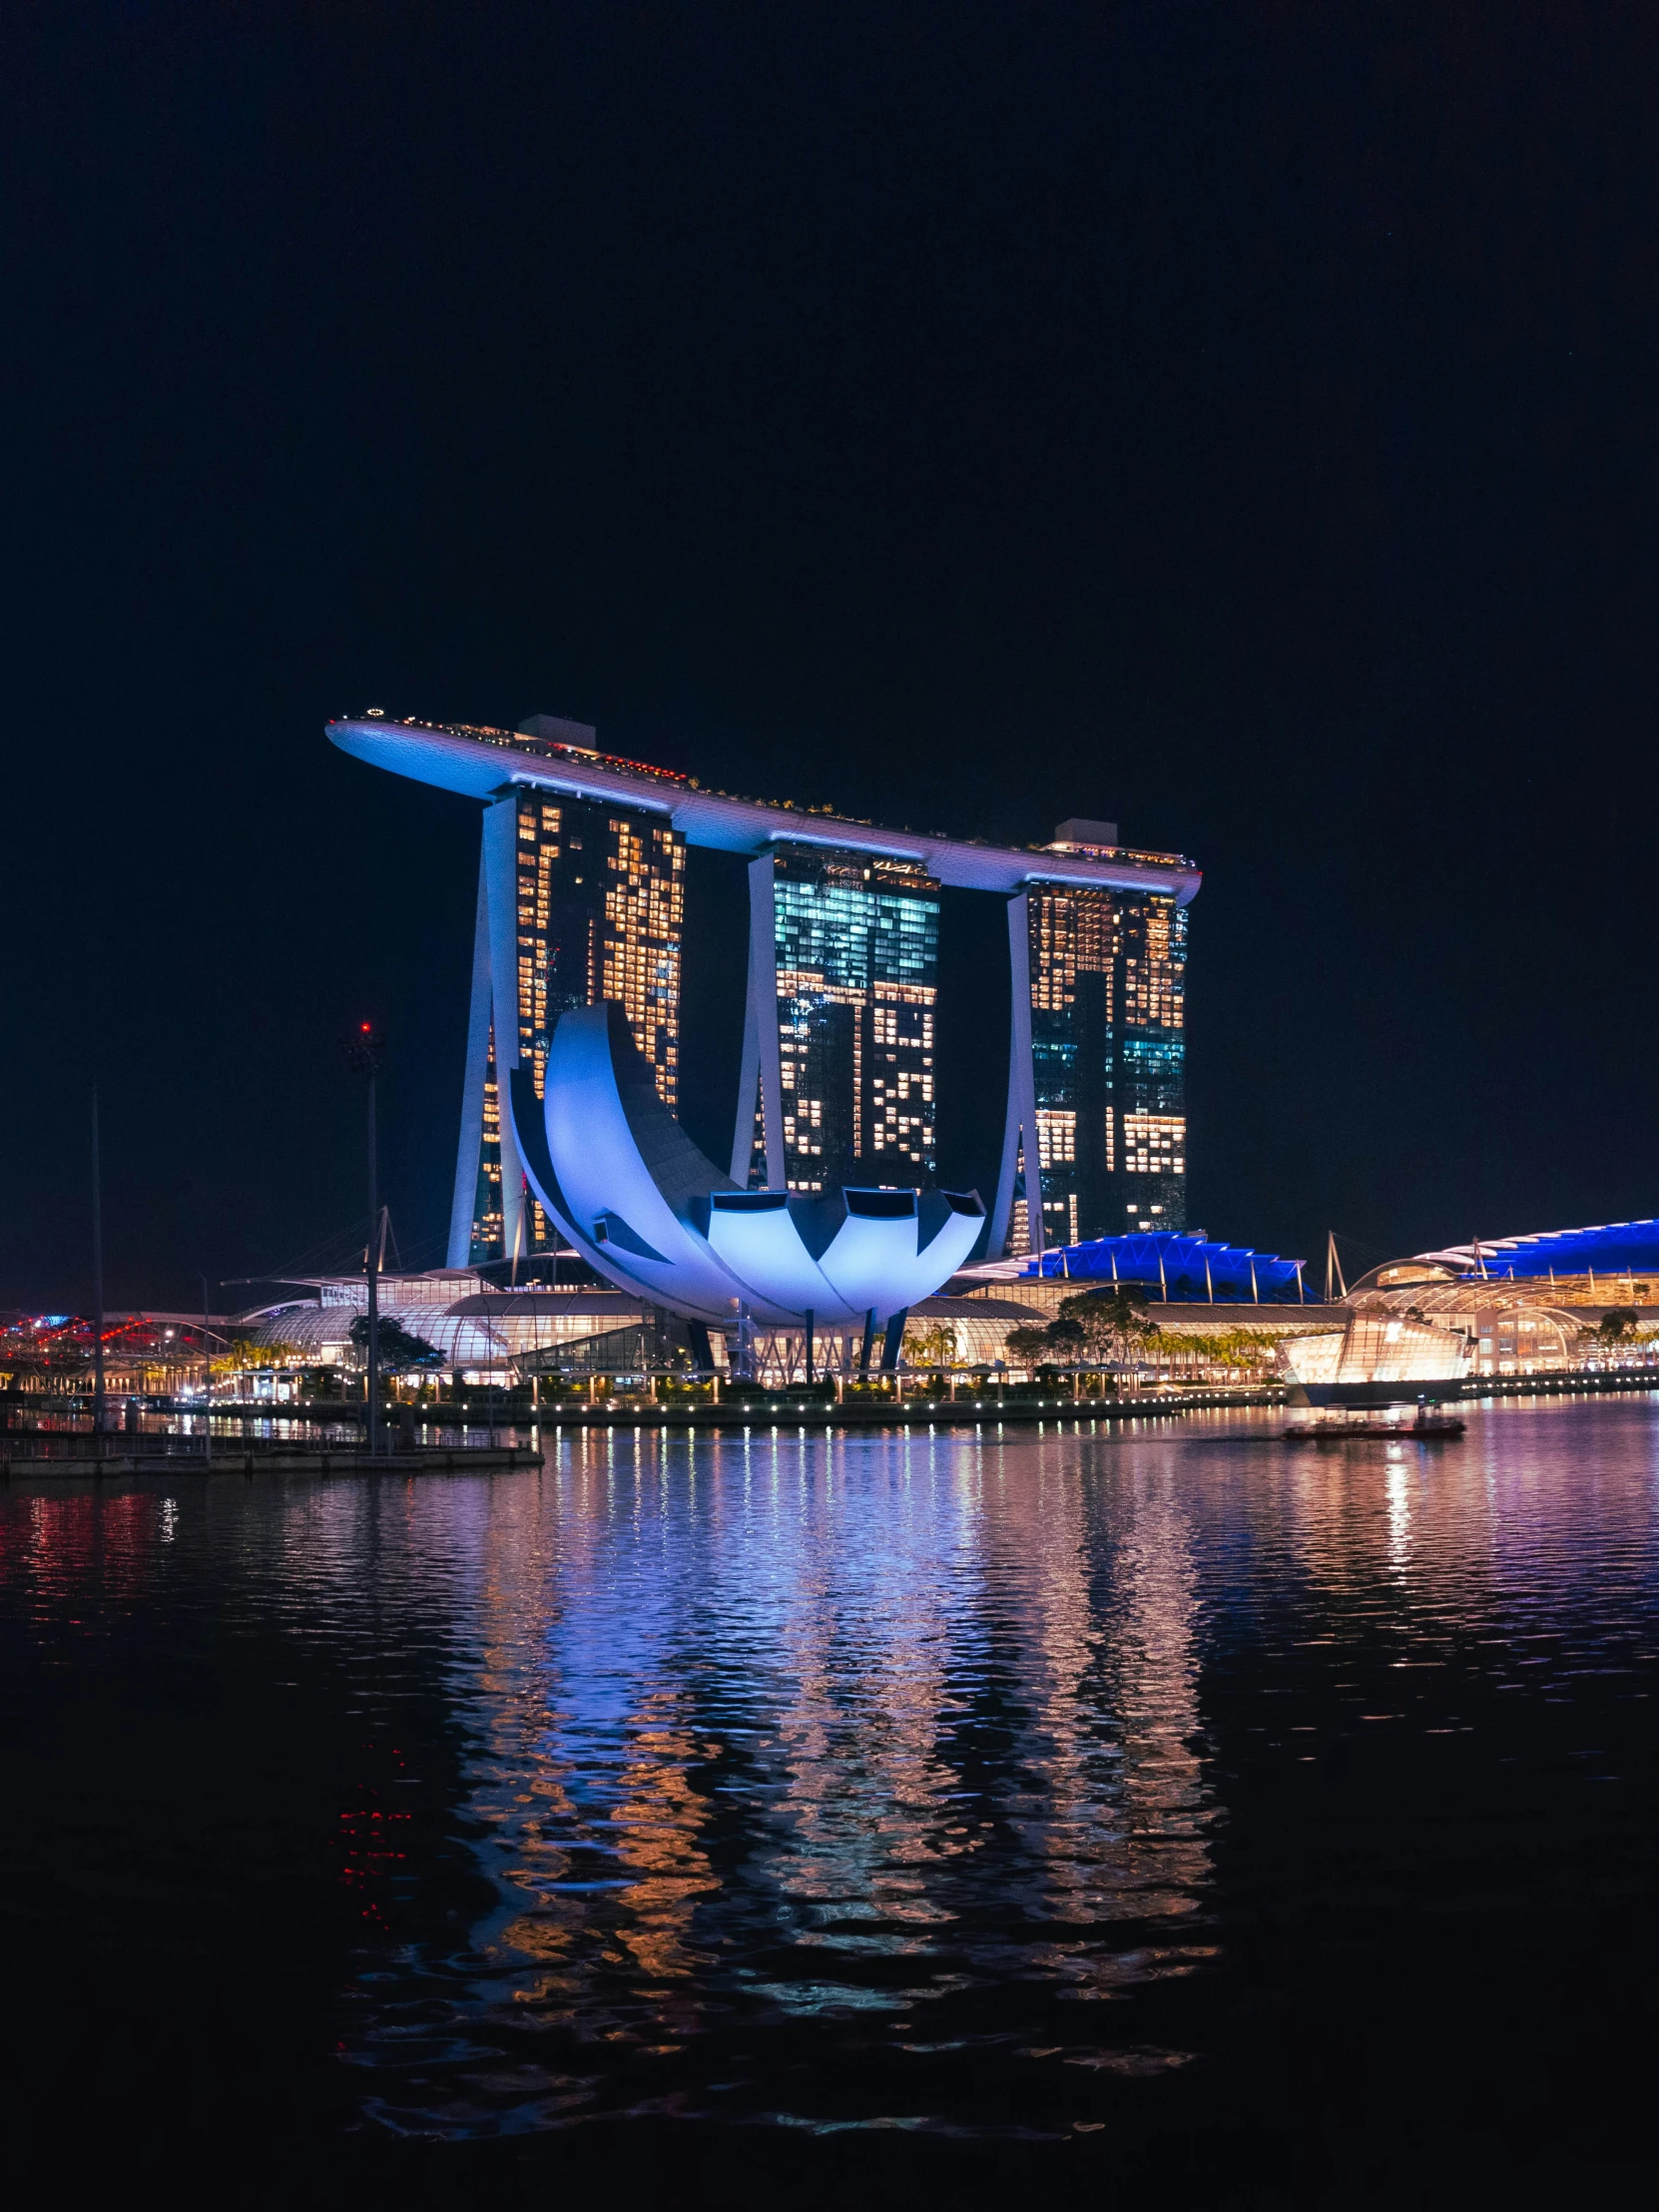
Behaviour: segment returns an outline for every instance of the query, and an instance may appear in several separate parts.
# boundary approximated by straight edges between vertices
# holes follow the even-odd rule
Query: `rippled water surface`
[[[485,2145],[618,2119],[824,2134],[879,2127],[1001,2148],[1152,2130],[1220,2143],[1267,2188],[1347,2155],[1397,2159],[1402,2127],[1497,2143],[1542,2124],[1551,2150],[1616,2139],[1653,2059],[1654,1680],[1659,1637],[1659,1405],[1635,1398],[1477,1408],[1462,1442],[1292,1449],[1252,1416],[1086,1431],[672,1437],[623,1430],[550,1440],[544,1471],[407,1479],[196,1477],[118,1487],[15,1483],[0,1497],[3,1708],[14,1804],[2,1849],[14,1974],[27,1992],[17,2055],[47,2116],[131,2095],[122,2122],[158,2144],[194,2109],[222,2127]]]

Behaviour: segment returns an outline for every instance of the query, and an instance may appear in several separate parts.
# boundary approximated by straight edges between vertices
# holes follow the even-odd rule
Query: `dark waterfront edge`
[[[781,1400],[763,1406],[573,1406],[550,1418],[499,1423],[553,1438],[571,1430],[695,1431],[793,1433],[919,1429],[950,1431],[1040,1427],[1083,1433],[1120,1420],[1173,1419],[1198,1411],[1269,1409],[1288,1403],[1284,1389],[1198,1392],[1181,1399],[1112,1399],[949,1403],[932,1399],[901,1406],[806,1405]],[[58,1435],[37,1430],[33,1437],[48,1448],[0,1456],[0,1479],[64,1478],[278,1472],[413,1474],[510,1470],[545,1464],[544,1445],[456,1444],[417,1445],[371,1455],[359,1448],[276,1439],[218,1440],[210,1465],[193,1436],[173,1439],[173,1448],[137,1452],[119,1447],[104,1453],[50,1449]],[[1659,1391],[1651,1374],[1578,1375],[1479,1379],[1455,1392],[1458,1402]],[[83,1441],[75,1432],[60,1432],[65,1445]],[[112,1447],[129,1439],[110,1437]]]

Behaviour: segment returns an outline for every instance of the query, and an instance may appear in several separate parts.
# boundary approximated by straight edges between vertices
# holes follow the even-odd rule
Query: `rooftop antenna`
[[[1215,1305],[1215,1300],[1211,1268],[1208,1253],[1205,1257],[1205,1270],[1208,1301],[1211,1305]]]
[[[1253,1252],[1250,1261],[1250,1277],[1252,1293],[1252,1301],[1253,1305],[1260,1303]]]
[[[1340,1296],[1346,1300],[1348,1293],[1341,1265],[1334,1231],[1328,1231],[1328,1248],[1326,1268],[1326,1300],[1328,1304],[1333,1302],[1333,1272]]]

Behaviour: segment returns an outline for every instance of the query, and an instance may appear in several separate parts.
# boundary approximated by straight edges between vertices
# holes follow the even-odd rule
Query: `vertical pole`
[[[814,1310],[808,1308],[805,1313],[805,1343],[806,1382],[809,1387],[813,1386],[815,1380],[815,1337]]]
[[[98,1089],[95,1084],[92,1090],[91,1156],[95,1327],[94,1360],[94,1431],[100,1437],[104,1431],[106,1414],[104,1350],[105,1325],[102,1226],[100,1137]]]
[[[858,1367],[859,1379],[867,1379],[872,1351],[876,1318],[874,1307],[867,1310]]]
[[[371,1457],[378,1454],[380,1424],[378,1394],[378,1252],[379,1212],[377,1174],[376,1076],[370,1069],[367,1085],[367,1163],[370,1229],[365,1265],[367,1281],[367,1446]]]
[[[211,1426],[211,1356],[210,1333],[210,1300],[208,1279],[202,1274],[204,1331],[203,1338],[204,1364],[204,1436],[206,1465],[211,1471],[213,1460]]]

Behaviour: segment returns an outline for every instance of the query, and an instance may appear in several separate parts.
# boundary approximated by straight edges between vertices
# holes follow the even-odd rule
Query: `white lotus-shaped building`
[[[527,1069],[512,1071],[504,1103],[533,1192],[574,1248],[610,1281],[697,1324],[724,1330],[743,1323],[824,1334],[888,1330],[965,1262],[980,1232],[985,1211],[977,1194],[845,1188],[818,1197],[780,1190],[746,1191],[710,1162],[664,1107],[620,1005],[602,1003],[565,1013],[553,1035],[540,1099]]]

